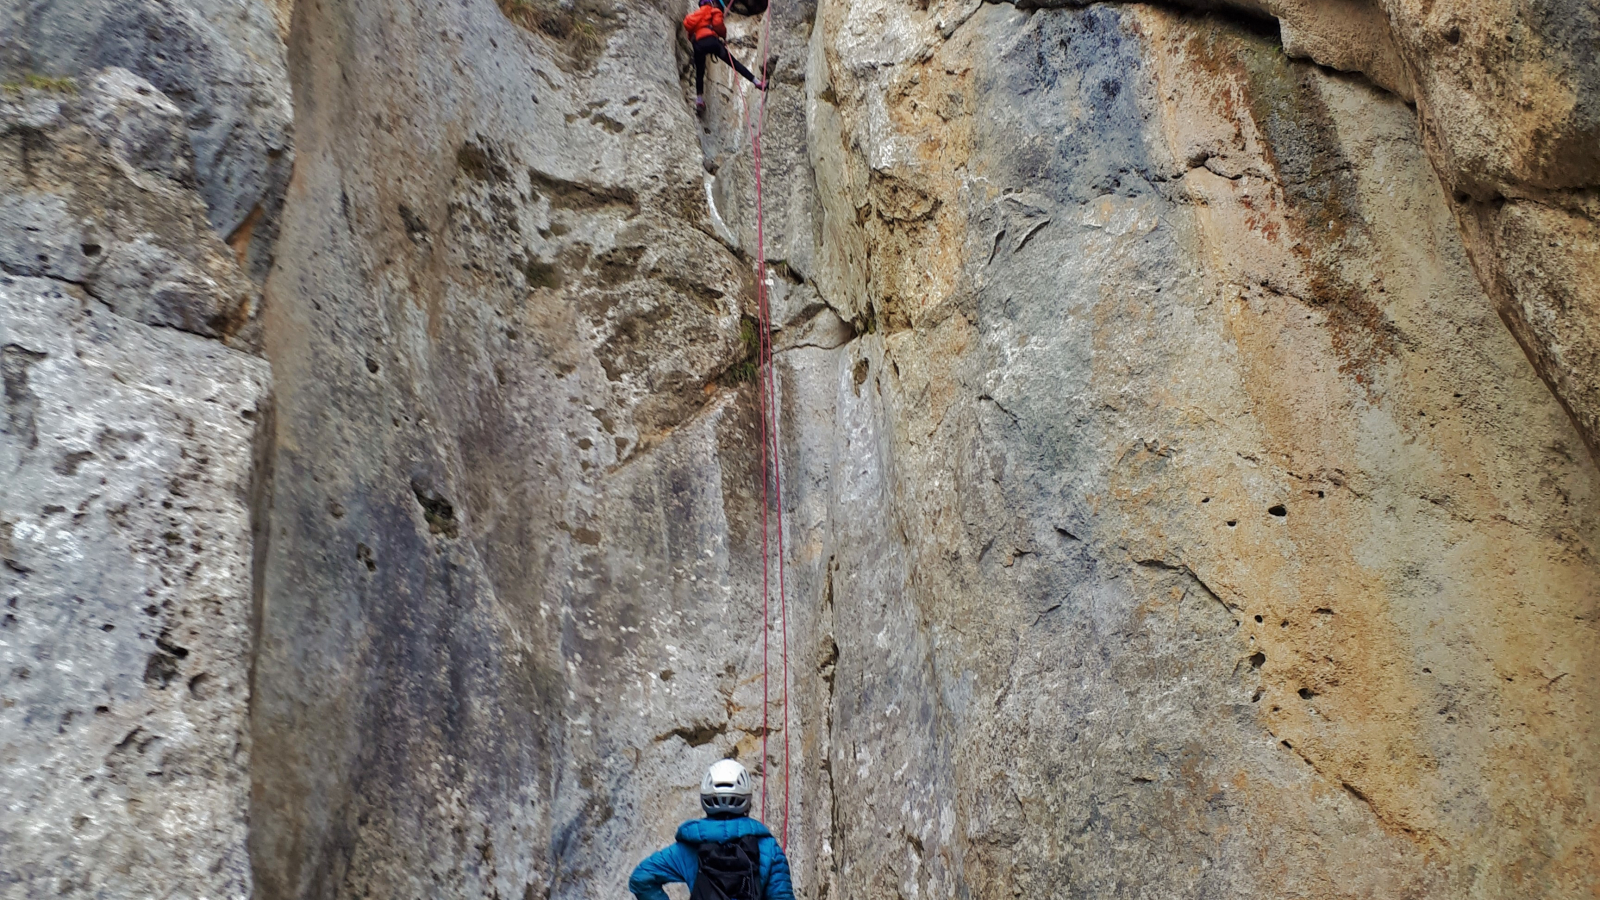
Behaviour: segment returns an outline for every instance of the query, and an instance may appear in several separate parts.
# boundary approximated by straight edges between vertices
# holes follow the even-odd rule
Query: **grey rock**
[[[1595,472],[1473,277],[1409,108],[1367,85],[1288,60],[1253,29],[1135,6],[1046,11],[857,1],[775,16],[768,36],[782,74],[769,100],[765,279],[776,311],[782,464],[787,601],[763,608],[761,406],[740,373],[739,316],[752,314],[754,229],[745,92],[716,90],[698,134],[688,115],[674,16],[636,9],[586,70],[549,36],[520,33],[485,9],[420,8],[388,58],[351,52],[388,14],[361,4],[306,15],[299,193],[285,220],[272,357],[283,393],[256,714],[254,853],[264,893],[305,897],[405,893],[420,880],[452,895],[573,897],[620,891],[629,867],[691,813],[698,768],[722,753],[757,763],[797,872],[812,896],[1455,896],[1472,889],[1484,860],[1576,898],[1594,882],[1567,810],[1582,807],[1594,687],[1568,666],[1592,637],[1568,627],[1595,592]],[[788,622],[790,711],[761,697],[761,613]],[[1505,732],[1501,721],[1551,703],[1538,737]],[[1541,613],[1505,622],[1506,596],[1529,597]],[[755,23],[733,23],[736,52],[753,59]],[[1532,790],[1519,762],[1535,758],[1551,778]],[[1485,838],[1479,821],[1523,822]]]
[[[94,76],[88,91],[89,106],[86,124],[116,156],[134,168],[154,173],[173,182],[186,185],[193,184],[191,156],[181,110],[147,81],[122,68],[112,68]]]
[[[83,224],[68,211],[66,200],[59,195],[16,192],[0,198],[0,265],[13,274],[40,277],[48,277],[70,282],[82,282],[92,268],[92,262],[83,249],[90,242],[85,240]]]
[[[220,242],[288,173],[273,124],[289,94],[271,70],[285,5],[6,5],[5,53],[35,68],[34,47],[60,48],[64,69],[112,56],[144,75],[88,74],[78,96],[29,90],[0,97],[0,258],[14,278],[1,461],[25,475],[3,549],[15,584],[56,591],[6,653],[85,661],[5,683],[7,753],[41,816],[1,889],[29,897],[49,887],[134,895],[174,880],[197,896],[569,898],[620,895],[628,870],[690,815],[703,766],[732,754],[760,775],[762,817],[785,838],[802,897],[1593,896],[1595,644],[1600,475],[1581,449],[1593,261],[1581,142],[1592,108],[1581,27],[1556,40],[1542,11],[1508,42],[1492,3],[1446,28],[1468,3],[1262,1],[1199,18],[1152,4],[790,3],[729,27],[736,54],[773,61],[766,105],[719,67],[704,120],[692,116],[679,7],[588,2],[493,4],[302,3],[294,35],[297,166],[262,318],[242,270],[259,275],[259,232]],[[216,470],[201,503],[158,504],[176,482],[99,474],[151,450],[166,471]],[[250,554],[258,582],[248,740],[241,736],[242,570]],[[261,405],[260,365],[196,334],[267,351],[278,392],[270,436],[227,417]],[[147,703],[91,735],[73,699],[101,684]],[[758,284],[772,304],[776,366],[751,372]],[[150,624],[102,599],[150,589],[175,604]],[[763,111],[764,235],[757,247],[751,122]],[[127,795],[149,805],[89,811],[76,844],[48,823]],[[174,835],[90,826],[139,822],[163,801]],[[105,622],[116,641],[66,649],[68,629]],[[50,773],[95,767],[113,786],[101,796]],[[101,497],[143,490],[149,502],[96,519]],[[1468,82],[1512,115],[1476,118]],[[1552,115],[1550,86],[1573,86],[1572,116]],[[160,411],[200,399],[195,431]],[[776,426],[782,489],[761,471]],[[82,546],[87,564],[68,571],[50,553]],[[241,448],[259,438],[264,464],[249,475]],[[1500,152],[1543,146],[1572,165]],[[184,608],[220,596],[203,627]]]
[[[292,166],[292,115],[285,51],[273,9],[261,0],[207,0],[106,2],[7,0],[0,8],[0,18],[13,24],[0,31],[0,66],[14,75],[29,72],[80,77],[107,67],[125,68],[150,82],[182,111],[191,147],[193,171],[213,229],[219,237],[237,240],[247,253],[249,271],[256,279],[265,277],[278,212]]]
[[[150,242],[151,235],[113,244],[84,286],[119,314],[144,322],[167,325],[202,335],[218,335],[217,319],[225,314],[217,302],[229,299],[221,286],[174,254]]]
[[[0,434],[0,543],[5,614],[0,620],[0,804],[12,812],[0,820],[0,895],[248,897],[249,676],[253,650],[253,491],[259,490],[256,451],[264,436],[268,375],[266,363],[201,335],[251,349],[257,320],[253,289],[226,246],[212,232],[191,174],[187,134],[176,107],[149,83],[123,70],[111,70],[86,78],[75,93],[28,89],[0,97],[0,271],[0,342],[5,382]]]
[[[633,864],[692,812],[702,767],[724,752],[759,757],[759,573],[751,570],[759,520],[752,386],[739,380],[741,315],[752,312],[752,268],[717,238],[706,200],[701,152],[673,53],[678,16],[643,4],[617,11],[592,70],[559,39],[520,29],[488,4],[417,6],[398,19],[389,4],[363,2],[296,10],[306,67],[299,72],[296,180],[268,290],[278,417],[272,521],[253,712],[255,801],[250,819],[257,888],[265,896],[416,895],[531,897],[616,895]],[[392,53],[360,51],[380,31],[394,38]]]
[[[240,269],[241,259],[209,230],[205,206],[190,177],[188,143],[175,107],[149,83],[126,71],[114,69],[93,75],[79,93],[53,97],[32,89],[0,101],[0,242],[0,267],[13,274],[52,278],[81,288],[119,314],[138,321],[222,339],[247,350],[257,346],[260,308],[257,291]]]
[[[264,362],[197,337],[131,323],[47,280],[0,276],[0,350],[5,392],[0,415],[0,597],[0,808],[0,896],[245,898],[251,895],[245,819],[250,748],[246,717],[249,690],[254,449],[264,422],[269,373]]]
[[[1242,5],[1277,19],[1286,53],[1371,78],[1374,83],[1415,103],[1430,156],[1446,190],[1482,283],[1538,372],[1571,415],[1594,458],[1600,462],[1600,385],[1592,361],[1600,357],[1594,314],[1594,248],[1600,241],[1600,76],[1600,8],[1584,0],[1559,0],[1528,9],[1476,0],[1336,0],[1267,0]]]
[[[823,308],[810,318],[791,327],[780,338],[777,348],[780,352],[798,347],[814,347],[822,349],[832,349],[840,347],[851,341],[856,335],[855,329],[841,318],[831,309]]]

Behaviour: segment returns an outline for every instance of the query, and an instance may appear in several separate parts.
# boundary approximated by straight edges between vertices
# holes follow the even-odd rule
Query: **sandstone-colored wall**
[[[1481,3],[1470,0],[1360,0],[1336,3],[1273,2],[1267,5],[1279,20],[1286,52],[1346,71],[1360,71],[1382,86],[1415,101],[1429,155],[1464,233],[1469,254],[1498,311],[1540,374],[1573,418],[1592,455],[1600,458],[1600,341],[1595,324],[1600,293],[1600,194],[1600,55],[1594,35],[1600,30],[1600,11],[1592,2]]]
[[[1339,68],[1364,71],[1379,83],[1415,96],[1428,152],[1466,237],[1466,247],[1501,316],[1526,351],[1535,368],[1570,413],[1594,456],[1600,457],[1600,337],[1594,326],[1600,294],[1600,124],[1600,9],[1587,2],[1528,3],[1424,2],[1417,0],[1384,0],[1364,5],[1389,26],[1371,35],[1333,22],[1313,22],[1306,55]],[[1364,46],[1385,48],[1371,63],[1342,63]],[[1295,53],[1294,9],[1282,18],[1286,45]],[[1395,48],[1406,75],[1390,76],[1393,66]]]
[[[1594,889],[1590,652],[1596,599],[1594,473],[1578,437],[1498,321],[1471,270],[1409,109],[1372,87],[1291,62],[1249,31],[1134,6],[1031,12],[987,6],[943,40],[937,8],[825,3],[820,7],[812,144],[826,214],[824,258],[856,262],[838,306],[872,302],[879,326],[801,406],[833,400],[839,455],[863,460],[841,495],[873,494],[882,508],[862,535],[841,527],[832,545],[830,694],[815,690],[810,722],[829,723],[832,860],[812,874],[840,895],[1135,895],[1502,896],[1513,891],[1580,897]]]
[[[1583,0],[1546,3],[1413,0],[1180,0],[1179,7],[1240,17],[1251,27],[1276,30],[1286,55],[1361,76],[1415,104],[1428,153],[1465,236],[1468,253],[1496,307],[1540,374],[1573,418],[1592,455],[1600,460],[1600,338],[1594,328],[1600,241],[1600,55],[1594,35],[1600,30],[1600,9]],[[1083,7],[1083,0],[1016,0],[1019,7]]]

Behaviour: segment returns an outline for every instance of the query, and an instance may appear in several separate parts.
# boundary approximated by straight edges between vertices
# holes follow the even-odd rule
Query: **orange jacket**
[[[683,23],[692,43],[710,36],[727,37],[722,10],[714,3],[699,7],[684,18]]]

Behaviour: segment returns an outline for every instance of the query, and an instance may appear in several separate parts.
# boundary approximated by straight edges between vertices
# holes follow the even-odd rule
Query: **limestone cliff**
[[[804,897],[1588,897],[1600,888],[1597,478],[1596,41],[1592,6],[1355,0],[1169,4],[866,0],[775,3],[764,19],[730,19],[730,47],[772,81],[765,101],[716,63],[700,120],[676,0],[275,3],[91,4],[76,31],[72,4],[6,3],[0,129],[0,340],[5,356],[0,654],[0,895],[589,897],[619,895],[630,867],[693,812],[700,772],[726,754],[760,767]],[[757,279],[773,297],[784,491],[769,506],[785,528],[787,630],[763,640],[761,459],[752,357]],[[764,259],[757,260],[751,122],[761,122]],[[763,656],[776,668],[763,709]]]
[[[179,110],[146,80],[117,67],[82,80],[8,90],[0,99],[0,370],[5,380],[0,421],[0,593],[0,891],[6,896],[144,896],[157,889],[184,897],[243,897],[250,892],[247,827],[255,494],[261,478],[270,417],[269,366],[248,351],[258,337],[254,286],[210,224],[193,178],[192,153]]]
[[[1574,431],[1543,391],[1474,279],[1409,108],[1366,83],[1284,60],[1269,40],[1231,25],[1134,6],[1026,13],[984,5],[944,38],[936,12],[860,3],[823,9],[813,71],[813,152],[826,211],[824,253],[843,277],[822,291],[884,324],[856,348],[866,380],[841,362],[829,383],[842,439],[875,447],[875,463],[840,475],[878,486],[882,519],[829,549],[839,690],[811,718],[831,714],[833,796],[894,799],[835,820],[831,872],[844,896],[930,893],[1135,895],[1500,896],[1519,890],[1578,896],[1594,888],[1593,819],[1571,816],[1592,766],[1584,679],[1595,603],[1593,470]],[[1536,778],[1512,773],[1509,762],[1561,746]]]

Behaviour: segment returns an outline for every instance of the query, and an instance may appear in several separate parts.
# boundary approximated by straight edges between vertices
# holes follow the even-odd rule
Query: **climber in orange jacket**
[[[730,54],[723,40],[726,36],[723,10],[718,0],[699,0],[699,7],[684,18],[683,23],[693,47],[696,76],[696,109],[699,113],[705,109],[703,84],[707,57],[714,57],[727,63],[759,90],[766,90],[766,81],[757,78],[744,66]]]

